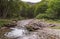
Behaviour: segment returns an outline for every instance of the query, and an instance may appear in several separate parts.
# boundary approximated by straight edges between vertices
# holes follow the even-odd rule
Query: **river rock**
[[[51,29],[47,28],[47,24],[43,21],[33,19],[33,20],[28,20],[28,21],[26,20],[21,21],[18,23],[19,24],[19,27],[16,27],[16,28],[11,28],[11,29],[14,29],[12,31],[6,33],[5,35],[6,37],[10,37],[12,39],[13,38],[13,39],[60,39],[60,30]],[[33,32],[30,32],[28,30],[33,31]],[[23,25],[24,27],[22,27]],[[26,32],[26,30],[28,31]],[[27,28],[27,29],[24,29]],[[41,29],[41,30],[38,30]],[[37,30],[35,31],[35,30]],[[21,27],[21,28],[20,28]],[[27,29],[28,29],[28,30]],[[8,33],[8,34],[7,33]],[[6,34],[7,34],[7,35]],[[22,36],[23,35],[23,36]],[[14,38],[13,38],[14,37]]]
[[[42,29],[48,26],[46,23],[39,20],[34,20],[32,21],[27,25],[26,26],[27,29],[31,31],[38,30],[38,29]]]

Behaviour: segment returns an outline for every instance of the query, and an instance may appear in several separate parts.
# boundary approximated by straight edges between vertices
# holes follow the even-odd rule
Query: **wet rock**
[[[40,27],[36,26],[26,26],[27,30],[32,31],[34,31],[40,29]]]
[[[25,36],[25,33],[27,33],[27,31],[23,29],[13,28],[11,32],[5,33],[4,35],[9,38],[16,38]]]

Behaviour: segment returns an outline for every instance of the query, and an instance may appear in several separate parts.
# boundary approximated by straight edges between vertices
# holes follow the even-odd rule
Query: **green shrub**
[[[40,14],[36,16],[37,19],[41,19],[46,18],[48,19],[48,15],[46,14]]]

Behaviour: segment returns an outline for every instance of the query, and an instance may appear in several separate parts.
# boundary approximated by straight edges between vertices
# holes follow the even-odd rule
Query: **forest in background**
[[[8,19],[13,18],[17,18],[21,19],[26,18],[31,18],[44,19],[54,19],[52,20],[56,19],[60,19],[60,0],[41,0],[41,2],[35,4],[33,3],[23,2],[19,0],[0,0],[0,18],[3,19],[1,18],[6,19],[7,18]]]
[[[60,0],[42,0],[39,2],[38,3],[24,2],[20,0],[0,0],[0,39],[60,39]]]

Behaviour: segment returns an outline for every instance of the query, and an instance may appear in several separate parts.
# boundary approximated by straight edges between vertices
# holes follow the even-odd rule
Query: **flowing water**
[[[26,29],[25,25],[29,24],[29,23],[31,23],[31,21],[33,21],[33,19],[30,19],[30,20],[22,20],[22,21],[19,21],[17,22],[17,26],[12,28],[4,28],[4,29],[2,29],[2,30],[0,29],[0,39],[60,39],[60,37],[53,35],[53,33],[52,30],[50,30],[47,27],[46,30],[45,29],[44,30],[37,30],[37,31],[33,31],[33,32],[29,31]],[[54,31],[55,34],[55,31]],[[59,32],[60,33],[60,31]],[[50,31],[51,31],[51,32]],[[52,34],[51,34],[52,33]]]
[[[31,32],[29,31],[25,28],[25,25],[27,25],[29,22],[32,21],[32,19],[31,20],[23,20],[23,21],[20,21],[17,23],[18,25],[16,27],[12,28],[9,29],[8,31],[7,30],[5,30],[6,32],[5,31],[3,35],[4,35],[4,37],[6,37],[6,38],[4,38],[2,37],[2,38],[0,38],[0,39],[39,39],[39,37],[38,37],[37,32]],[[10,30],[10,31],[9,30]],[[9,32],[8,32],[9,31]],[[2,33],[2,32],[1,33]],[[1,35],[0,36],[1,36]]]
[[[10,32],[4,34],[5,36],[9,38],[20,39],[38,39],[38,37],[37,32],[30,32],[24,29],[12,28],[13,30]]]

